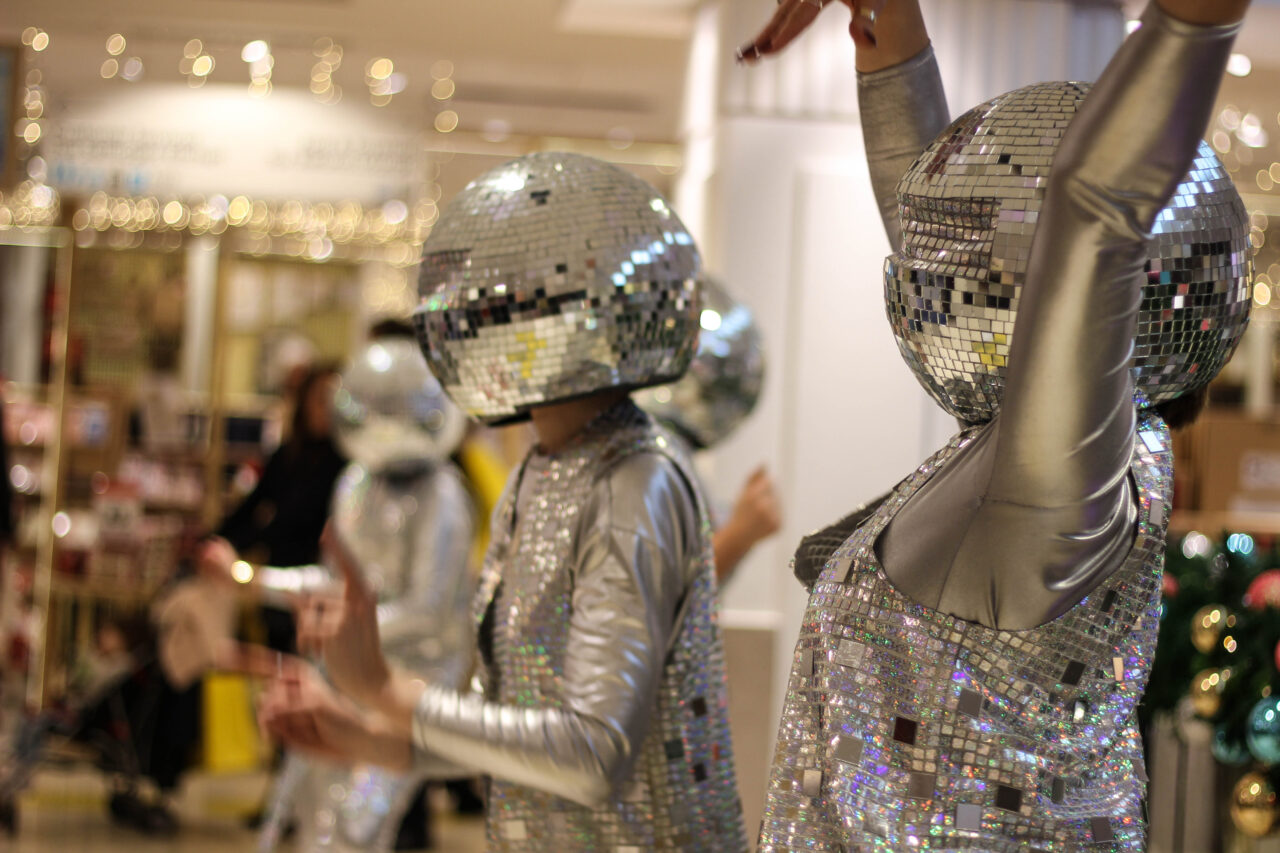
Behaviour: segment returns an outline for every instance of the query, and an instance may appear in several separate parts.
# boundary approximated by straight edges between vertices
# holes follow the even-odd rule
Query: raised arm
[[[1117,493],[1128,466],[1134,426],[1133,387],[1129,364],[1140,301],[1145,244],[1156,217],[1190,166],[1207,123],[1246,1],[1236,0],[1162,0],[1145,10],[1142,27],[1125,41],[1080,108],[1059,147],[1033,244],[1007,372],[990,498],[1049,507]],[[1173,13],[1195,14],[1196,24],[1185,23],[1160,7],[1163,3]]]
[[[932,607],[1000,629],[1019,630],[1040,625],[1071,607],[1119,566],[1132,545],[1136,505],[1129,473],[1136,424],[1130,361],[1138,312],[1148,232],[1191,162],[1208,118],[1236,29],[1232,24],[1191,25],[1152,5],[1145,14],[1143,27],[1124,43],[1071,122],[1054,161],[1024,280],[1000,412],[961,454],[904,505],[876,545],[883,566],[899,588]],[[1201,3],[1199,10],[1243,8],[1240,0]]]
[[[844,0],[851,13],[850,34],[856,46],[859,109],[872,186],[892,250],[898,250],[900,232],[896,191],[898,181],[917,156],[949,122],[945,94],[918,0]],[[780,52],[812,23],[821,7],[805,0],[783,0],[765,28],[738,51],[741,60],[749,63]]]
[[[900,248],[900,228],[896,188],[899,180],[919,154],[949,123],[950,119],[941,78],[917,0],[903,0],[889,3],[877,17],[875,24],[875,42],[857,41],[858,103],[867,161],[873,190],[892,251]]]

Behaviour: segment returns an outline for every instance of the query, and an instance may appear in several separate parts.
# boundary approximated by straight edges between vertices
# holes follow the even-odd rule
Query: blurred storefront
[[[876,271],[887,249],[865,175],[845,23],[832,14],[805,50],[745,77],[732,55],[775,3],[600,0],[479,0],[449,7],[378,0],[269,4],[216,0],[179,12],[162,1],[18,0],[0,20],[0,374],[7,470],[17,523],[0,571],[0,739],[26,711],[63,704],[105,623],[146,614],[201,537],[248,488],[286,427],[290,378],[300,364],[344,361],[378,319],[406,316],[416,303],[415,263],[442,206],[477,173],[528,150],[576,150],[623,164],[668,194],[691,228],[709,264],[759,315],[770,353],[770,380],[752,422],[701,463],[713,496],[724,504],[755,465],[767,461],[777,473],[786,512],[784,532],[751,556],[724,597],[741,774],[750,825],[759,813],[774,728],[804,595],[785,568],[798,537],[894,484],[952,431],[893,356]],[[1254,326],[1214,391],[1214,408],[1187,445],[1174,528],[1225,543],[1232,532],[1273,544],[1280,535],[1280,420],[1276,412],[1280,294],[1280,3],[1257,0],[1208,135],[1243,194],[1253,219]],[[955,112],[1036,76],[1092,76],[1123,36],[1121,4],[1048,0],[940,0],[927,4]],[[1166,767],[1183,788],[1162,790],[1155,848],[1170,853],[1233,843],[1222,777],[1210,785],[1208,746],[1166,725],[1165,737],[1184,751]],[[257,802],[210,793],[208,812],[224,818]],[[528,439],[519,427],[488,438],[514,460]],[[829,389],[853,382],[866,391],[833,412]],[[849,365],[884,362],[884,370],[858,374]]]

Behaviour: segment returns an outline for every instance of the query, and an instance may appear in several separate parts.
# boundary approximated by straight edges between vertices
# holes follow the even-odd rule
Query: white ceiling
[[[146,81],[179,82],[182,44],[200,37],[217,62],[211,81],[248,85],[248,69],[238,56],[245,41],[269,40],[275,60],[273,85],[306,87],[314,59],[311,50],[315,39],[329,36],[344,45],[344,62],[335,77],[347,97],[368,104],[363,66],[372,57],[387,56],[409,77],[408,87],[381,112],[409,127],[427,127],[436,111],[449,107],[459,113],[459,131],[453,135],[463,153],[484,148],[478,135],[496,120],[506,123],[517,140],[497,155],[510,155],[524,137],[560,136],[601,139],[613,134],[636,139],[635,159],[643,159],[644,142],[675,143],[693,12],[699,0],[1,0],[0,40],[15,42],[25,26],[37,26],[51,33],[51,46],[35,59],[45,71],[52,112],[60,99],[94,98],[127,83],[99,78],[107,36],[119,32],[129,40],[125,56],[139,55],[147,67]],[[1257,0],[1236,48],[1252,57],[1254,69],[1248,79],[1226,78],[1221,99],[1262,116],[1273,144],[1257,154],[1263,164],[1280,158],[1280,54],[1274,34],[1280,33],[1280,0]],[[430,98],[431,65],[442,58],[454,63],[455,96],[448,105]],[[1143,2],[1125,0],[1134,14]]]
[[[459,113],[461,130],[479,130],[491,119],[507,120],[518,133],[603,137],[616,127],[640,140],[669,141],[675,137],[693,0],[264,0],[4,0],[5,12],[0,18],[0,39],[16,42],[23,28],[33,25],[49,32],[52,44],[38,57],[51,92],[82,96],[123,81],[99,79],[98,68],[107,57],[104,40],[114,32],[129,39],[125,56],[138,55],[147,67],[147,79],[180,82],[181,46],[190,38],[201,38],[217,63],[210,82],[248,82],[248,69],[238,56],[247,40],[269,40],[275,60],[273,85],[307,85],[312,63],[311,48],[317,38],[329,36],[344,46],[344,61],[335,78],[348,97],[368,98],[362,77],[367,59],[384,55],[409,76],[409,87],[386,109],[392,113],[432,114],[443,105],[429,98],[431,64],[443,58],[454,62],[457,90],[451,107]]]

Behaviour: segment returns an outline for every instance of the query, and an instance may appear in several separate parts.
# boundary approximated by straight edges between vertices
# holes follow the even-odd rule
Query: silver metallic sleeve
[[[1134,430],[1133,382],[1129,367],[1138,312],[1145,246],[1156,217],[1188,170],[1208,120],[1238,26],[1197,27],[1171,19],[1152,2],[1143,15],[1141,28],[1126,40],[1084,102],[1060,144],[1030,255],[1026,286],[1011,348],[990,497],[1004,501],[1052,506],[1083,501],[1093,505],[1081,521],[1090,526],[1107,511],[1127,472]]]
[[[576,529],[577,546],[570,570],[574,577],[563,707],[519,707],[486,701],[482,696],[429,686],[423,694],[414,718],[414,744],[421,753],[592,806],[608,801],[627,777],[644,737],[671,640],[679,629],[677,614],[687,586],[690,549],[700,548],[698,513],[689,489],[669,459],[652,454],[636,454],[625,459],[596,487]]]
[[[892,523],[876,548],[895,585],[921,602],[992,627],[1017,631],[1041,625],[1067,610],[1121,565],[1133,542],[1136,507],[1129,471],[1136,426],[1130,363],[1148,232],[1190,164],[1212,107],[1237,26],[1196,27],[1172,19],[1152,4],[1144,14],[1142,27],[1126,40],[1082,105],[1060,144],[1031,249],[1000,411],[957,460],[919,492]]]
[[[891,247],[896,252],[900,245],[900,225],[896,189],[899,181],[913,161],[950,122],[944,89],[932,46],[928,46],[906,62],[874,72],[857,74],[859,112],[872,186]]]
[[[416,658],[415,647],[428,639],[437,646],[435,653],[427,655],[441,684],[460,686],[467,673],[468,656],[460,650],[471,642],[468,607],[473,586],[467,564],[473,539],[475,521],[471,498],[456,469],[446,465],[429,478],[429,491],[418,509],[418,520],[403,588],[378,605],[377,614],[383,647],[403,664],[412,669]]]
[[[261,566],[255,571],[254,580],[265,603],[285,609],[291,609],[293,605],[292,596],[297,594],[317,592],[334,586],[336,581],[331,572],[324,565],[311,564],[299,566],[287,567]]]

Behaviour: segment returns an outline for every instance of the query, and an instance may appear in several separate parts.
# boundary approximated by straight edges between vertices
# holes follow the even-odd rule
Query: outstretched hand
[[[374,705],[386,689],[390,677],[389,668],[382,652],[377,621],[376,600],[365,579],[362,570],[333,527],[328,525],[320,541],[331,563],[339,570],[343,580],[342,592],[319,592],[301,597],[297,609],[298,648],[302,653],[314,655],[323,660],[328,677],[338,689],[362,704]]]
[[[777,532],[782,522],[780,503],[774,483],[766,468],[762,466],[754,470],[741,490],[729,517],[714,534],[712,539],[715,556],[717,578],[722,583],[727,581],[747,553],[761,540]]]
[[[302,659],[257,646],[232,644],[220,654],[220,668],[267,680],[267,689],[259,700],[258,721],[263,731],[293,749],[324,760],[343,764],[370,763],[403,773],[410,767],[413,751],[408,738],[388,727],[377,713],[358,708],[354,703],[335,692],[315,668]]]
[[[778,7],[770,20],[757,36],[738,50],[738,60],[752,63],[762,57],[779,53],[810,26],[825,6],[836,5],[836,0],[780,0]],[[887,0],[838,0],[840,4],[847,6],[853,14],[849,29],[852,38],[858,46],[876,47],[875,22]]]

